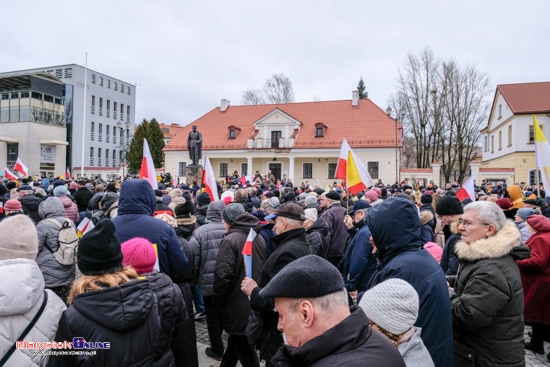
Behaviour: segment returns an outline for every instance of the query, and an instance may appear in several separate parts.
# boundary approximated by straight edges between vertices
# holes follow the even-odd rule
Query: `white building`
[[[63,65],[0,73],[0,78],[16,75],[43,72],[53,75],[64,83],[64,97],[66,101],[66,136],[65,140],[68,144],[66,162],[65,166],[70,168],[74,177],[80,177],[82,163],[83,121],[85,116],[84,153],[84,175],[88,177],[97,176],[104,178],[109,178],[120,175],[122,164],[125,159],[124,153],[128,148],[131,135],[134,131],[135,123],[136,87],[119,79],[88,69],[86,92],[86,101],[84,105],[84,91],[85,67],[75,64]],[[56,171],[56,175],[63,173],[65,169],[60,172]]]

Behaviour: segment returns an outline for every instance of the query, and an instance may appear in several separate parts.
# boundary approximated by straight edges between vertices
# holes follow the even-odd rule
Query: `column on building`
[[[293,157],[289,157],[289,176],[288,176],[292,183],[295,185],[295,167],[294,162],[295,164],[295,158]]]
[[[255,170],[254,172],[252,164],[253,162],[253,158],[251,157],[247,157],[248,163],[247,161],[247,165],[248,175],[252,176],[255,174]]]

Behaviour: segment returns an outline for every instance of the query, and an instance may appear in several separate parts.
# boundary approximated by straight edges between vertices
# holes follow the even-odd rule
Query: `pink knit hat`
[[[374,202],[374,201],[378,200],[379,194],[374,190],[369,190],[371,191],[367,191],[365,195],[366,196],[372,201]]]
[[[123,255],[123,266],[131,266],[136,270],[138,274],[143,274],[152,272],[157,259],[155,250],[151,242],[143,238],[136,237],[132,239],[128,240],[121,244],[121,248]]]
[[[381,194],[381,190],[378,188],[373,188],[373,189],[378,195],[379,197]]]

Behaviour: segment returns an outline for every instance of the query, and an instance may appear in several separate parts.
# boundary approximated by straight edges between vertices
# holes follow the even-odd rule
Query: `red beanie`
[[[121,250],[123,254],[123,266],[132,266],[138,274],[143,274],[152,272],[157,259],[155,250],[151,242],[143,238],[136,237],[121,244]]]
[[[6,201],[4,205],[4,209],[8,211],[22,211],[22,206],[20,201],[15,199],[11,199],[7,201]]]
[[[514,205],[512,201],[510,199],[506,198],[499,198],[501,199],[497,199],[496,203],[501,209],[505,210],[509,209]]]
[[[527,223],[532,227],[538,231],[547,232],[545,231],[550,231],[550,220],[544,216],[542,215],[532,215],[527,218]]]

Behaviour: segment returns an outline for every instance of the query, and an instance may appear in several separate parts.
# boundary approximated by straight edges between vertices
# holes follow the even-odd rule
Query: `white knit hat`
[[[363,310],[368,318],[385,330],[395,335],[399,335],[409,330],[417,320],[419,307],[419,298],[415,289],[407,282],[401,279],[393,278],[385,281],[364,293],[359,305]]]
[[[23,258],[33,260],[35,260],[38,252],[38,237],[36,227],[30,218],[25,215],[21,214],[5,218],[0,224],[0,260]]]
[[[309,208],[311,209],[305,209],[305,218],[311,220],[314,224],[317,220],[317,210],[313,208]]]

